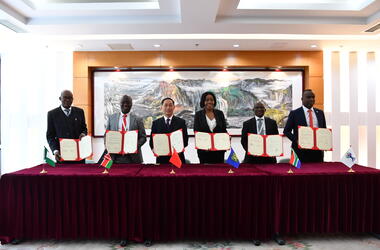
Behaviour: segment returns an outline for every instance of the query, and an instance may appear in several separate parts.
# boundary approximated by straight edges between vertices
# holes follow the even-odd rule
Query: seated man
[[[65,90],[61,92],[59,99],[61,101],[61,105],[59,107],[49,111],[47,115],[47,128],[46,137],[49,145],[58,163],[84,163],[86,160],[78,161],[72,161],[60,162],[61,157],[60,153],[60,149],[59,138],[80,139],[87,135],[87,130],[84,113],[83,109],[76,107],[72,107],[73,100],[73,96],[72,92],[68,90]]]
[[[164,116],[154,121],[153,122],[151,130],[151,134],[170,133],[182,128],[184,148],[188,145],[188,138],[186,122],[183,119],[173,115],[175,107],[174,99],[168,98],[164,98],[161,102],[161,108]],[[169,163],[170,156],[160,156],[156,158],[156,163]],[[184,153],[180,152],[179,156],[182,162],[185,163]],[[152,150],[153,148],[153,138],[151,137],[149,144]]]
[[[279,134],[277,125],[276,121],[270,118],[264,116],[266,110],[264,106],[261,102],[257,102],[254,106],[254,109],[253,109],[255,116],[249,120],[244,122],[243,125],[241,139],[241,143],[246,152],[245,157],[243,163],[250,163],[254,164],[255,163],[259,164],[266,163],[276,163],[276,157],[263,157],[248,155],[248,133],[264,135],[272,135]]]
[[[121,131],[138,130],[138,152],[134,154],[126,154],[122,155],[116,154],[111,154],[112,160],[113,158],[114,163],[142,163],[143,161],[141,150],[142,145],[146,142],[146,135],[145,130],[142,119],[129,112],[131,111],[132,105],[132,99],[129,95],[125,95],[120,99],[120,104],[121,112],[115,113],[109,116],[106,128],[108,130],[117,131]]]

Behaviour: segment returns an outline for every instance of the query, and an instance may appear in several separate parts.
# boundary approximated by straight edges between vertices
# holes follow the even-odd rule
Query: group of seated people
[[[61,104],[59,107],[49,111],[47,117],[48,123],[46,136],[50,147],[57,161],[61,159],[60,155],[59,138],[63,138],[80,139],[87,134],[87,128],[85,120],[84,111],[77,107],[72,106],[73,98],[72,92],[68,90],[63,90],[59,98]],[[284,129],[284,133],[292,142],[292,148],[302,162],[323,162],[323,151],[317,150],[300,149],[298,146],[298,126],[304,126],[326,128],[326,123],[323,111],[313,107],[315,100],[315,95],[311,89],[305,89],[302,95],[302,107],[291,111]],[[138,130],[137,152],[132,154],[110,154],[114,163],[142,163],[143,159],[141,149],[142,145],[147,141],[143,120],[131,112],[132,104],[132,98],[127,95],[123,95],[120,101],[120,112],[112,114],[108,118],[106,129],[114,131],[125,131]],[[264,117],[266,109],[262,102],[256,102],[253,108],[254,117],[244,122],[241,135],[241,143],[246,153],[243,163],[256,163],[260,164],[269,163],[276,163],[276,157],[262,157],[249,155],[247,152],[248,142],[248,134],[271,135],[279,134],[278,127],[276,121],[268,117]],[[212,133],[227,133],[227,123],[224,114],[221,110],[216,109],[217,100],[215,94],[211,92],[206,92],[202,94],[199,105],[201,109],[195,113],[194,122],[194,131]],[[174,115],[175,103],[172,98],[168,97],[161,100],[161,105],[163,116],[153,121],[150,134],[169,133],[182,129],[184,147],[188,146],[188,138],[186,121],[183,119]],[[225,151],[211,151],[198,149],[197,152],[200,163],[224,163]],[[157,156],[156,163],[168,163],[171,156]],[[179,152],[179,156],[184,164],[185,156],[183,152]],[[152,136],[149,145],[153,150],[153,141]]]

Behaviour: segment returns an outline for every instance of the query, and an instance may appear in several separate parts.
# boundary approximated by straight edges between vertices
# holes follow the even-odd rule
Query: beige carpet
[[[274,241],[263,242],[258,248],[249,242],[231,242],[227,241],[223,242],[165,242],[154,243],[150,248],[146,247],[142,244],[131,244],[124,248],[120,247],[117,241],[26,241],[18,245],[0,245],[1,250],[7,249],[16,250],[39,250],[52,249],[61,250],[65,249],[76,250],[82,250],[86,249],[90,250],[113,249],[154,250],[158,249],[185,250],[198,249],[207,250],[205,249],[217,250],[272,249],[270,250],[303,249],[343,250],[380,249],[380,240],[379,240],[368,235],[330,235],[326,236],[308,235],[301,236],[284,238],[287,240],[287,244],[282,246],[277,245]]]

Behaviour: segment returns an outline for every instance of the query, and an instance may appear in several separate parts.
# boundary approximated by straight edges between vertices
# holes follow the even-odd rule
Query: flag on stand
[[[226,162],[228,164],[236,168],[238,168],[240,164],[239,160],[237,156],[232,147],[231,148],[230,153],[228,158]]]
[[[350,168],[357,162],[357,158],[354,152],[353,151],[352,147],[350,146],[346,153],[342,156],[341,161],[344,164],[348,167]]]
[[[177,152],[173,146],[173,152],[171,157],[169,161],[171,163],[178,168],[181,168],[182,164],[182,162]]]
[[[101,166],[106,167],[104,168],[110,169],[113,163],[113,161],[109,153],[108,152],[105,156],[104,154],[103,162],[102,160]]]
[[[289,163],[295,167],[299,169],[300,167],[301,169],[301,162],[298,157],[296,153],[294,151],[292,147],[291,149],[291,155]]]
[[[47,164],[53,167],[55,167],[55,162],[52,158],[51,160],[51,155],[47,148],[45,146],[44,149],[44,159]]]

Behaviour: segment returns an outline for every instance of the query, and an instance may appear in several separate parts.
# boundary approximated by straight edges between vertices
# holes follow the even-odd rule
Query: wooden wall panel
[[[92,118],[92,102],[91,71],[97,67],[166,67],[170,66],[177,67],[221,67],[225,66],[238,67],[274,67],[278,66],[291,67],[303,67],[305,70],[305,88],[312,88],[316,94],[316,107],[323,109],[323,55],[322,51],[140,51],[135,52],[117,51],[103,51],[99,52],[74,52],[74,70],[73,83],[74,101],[75,105],[84,108],[89,129],[91,132]]]

